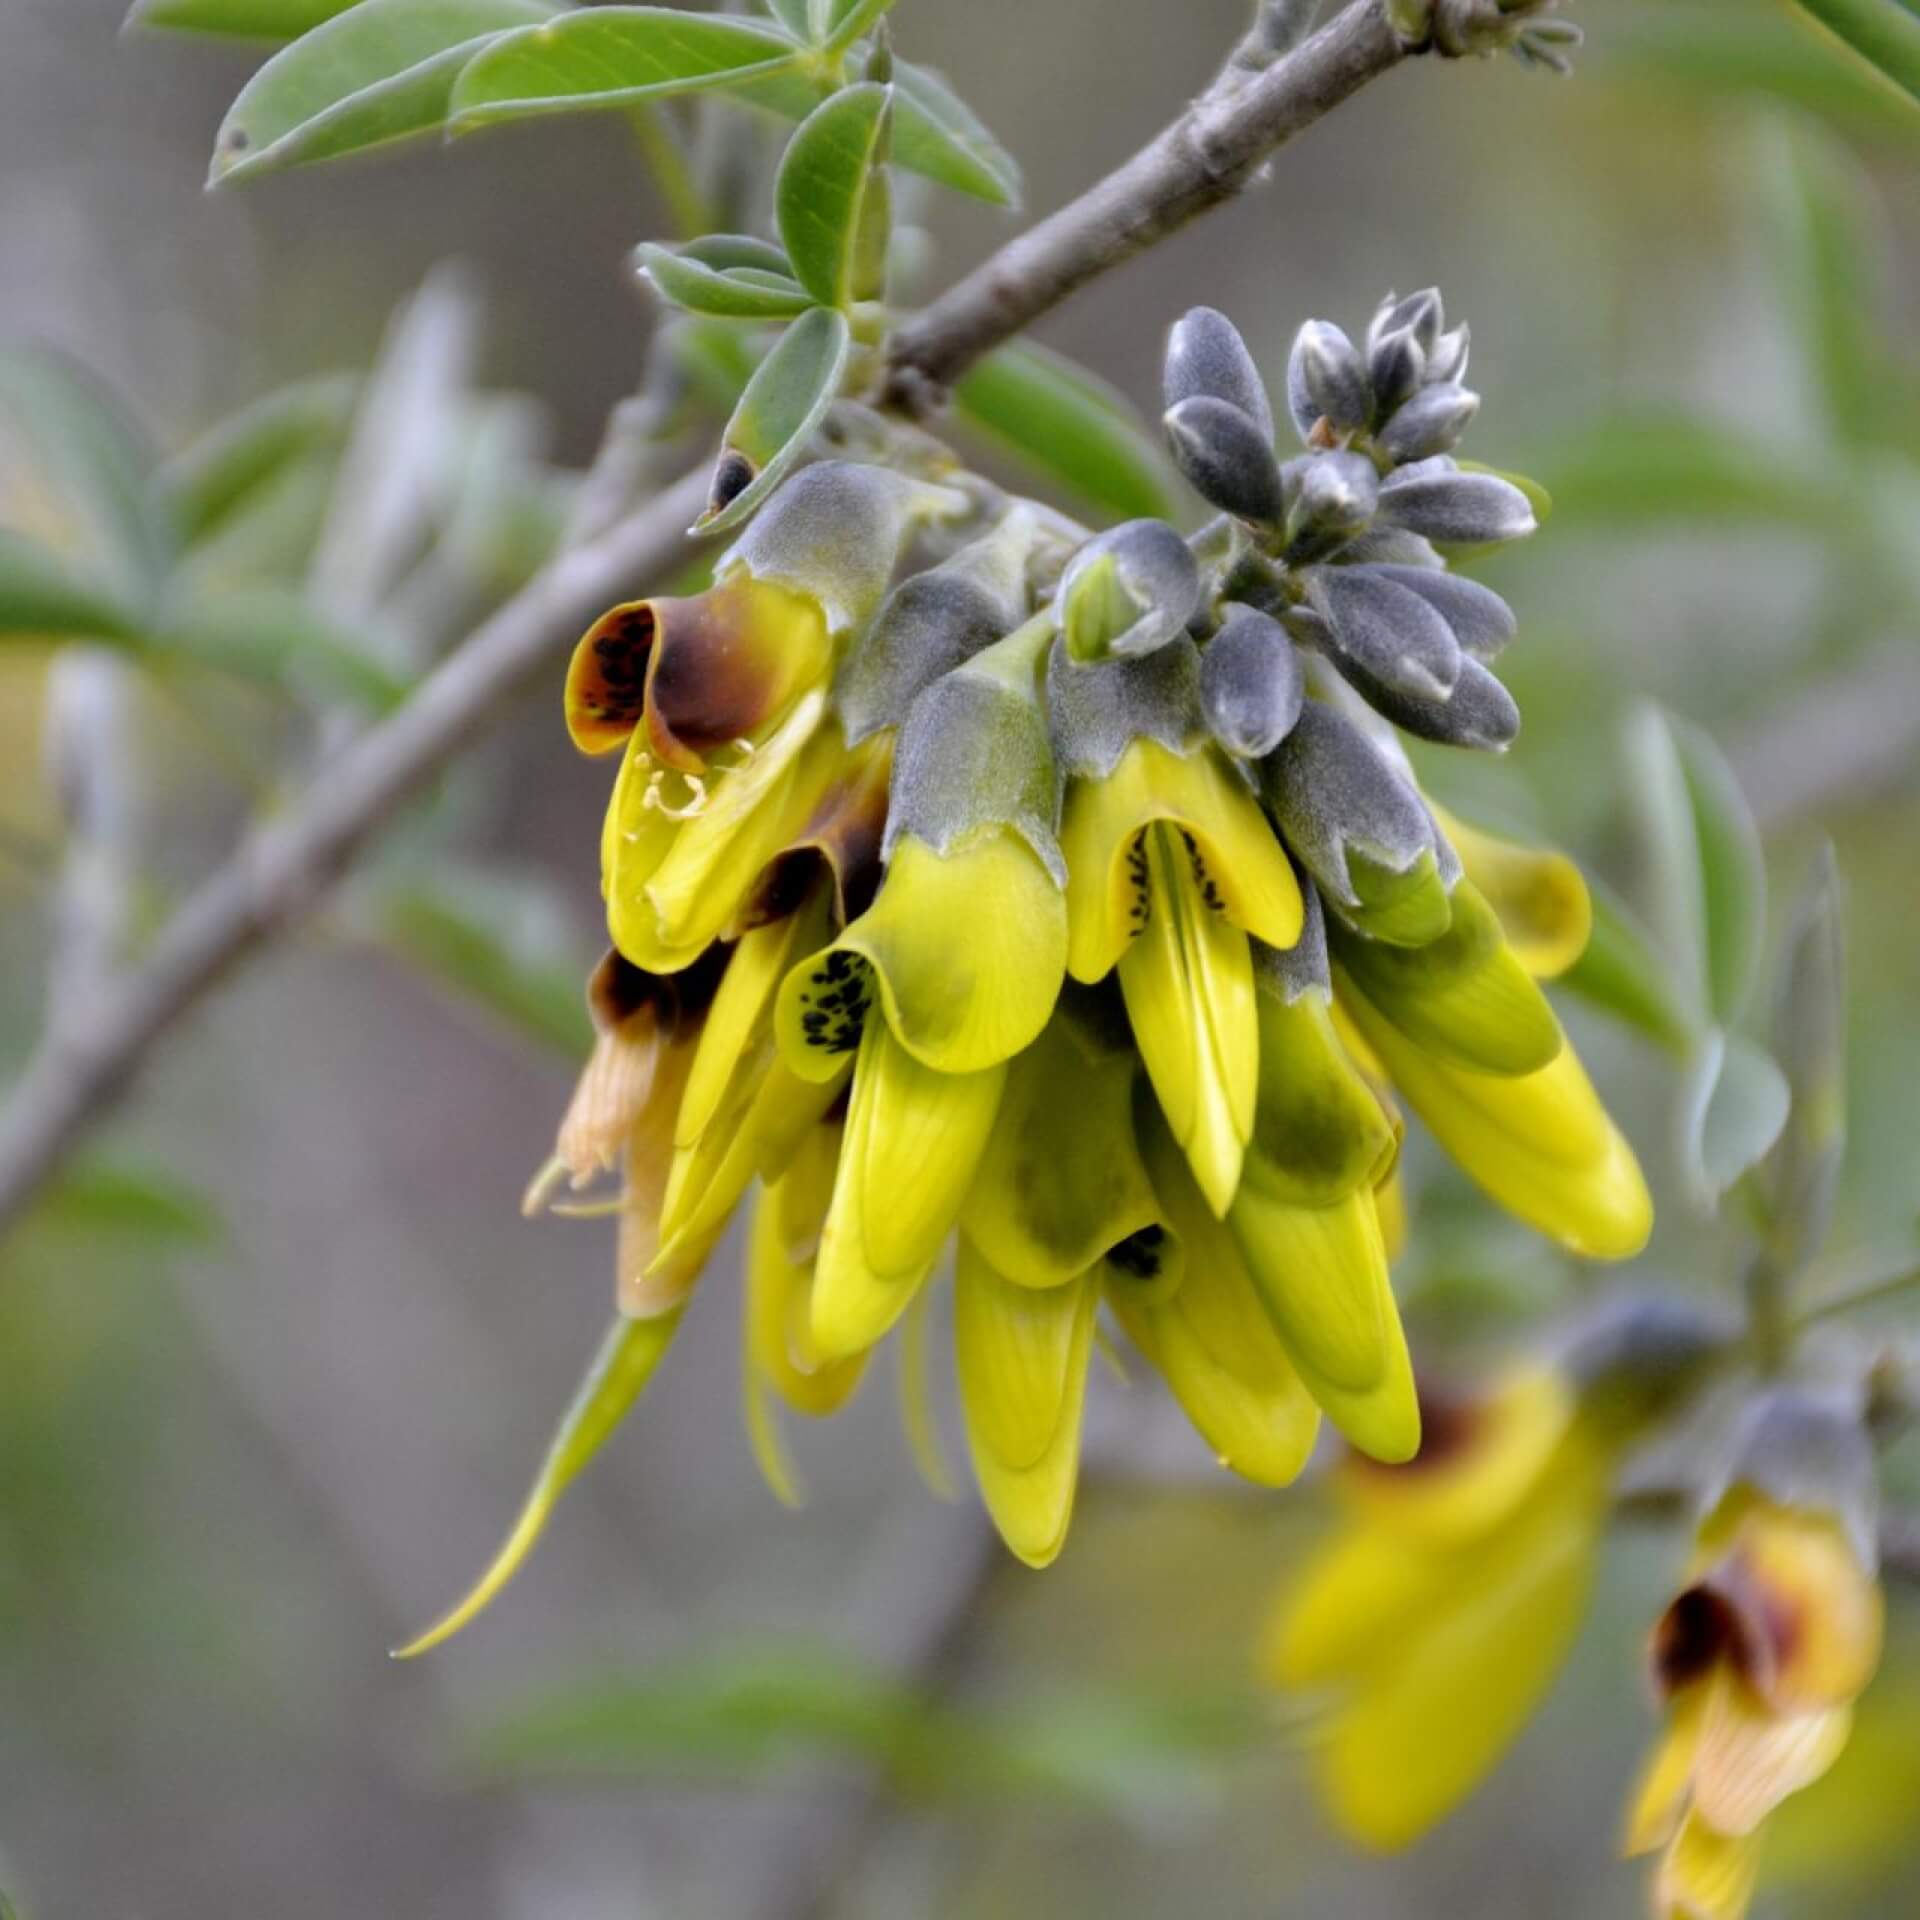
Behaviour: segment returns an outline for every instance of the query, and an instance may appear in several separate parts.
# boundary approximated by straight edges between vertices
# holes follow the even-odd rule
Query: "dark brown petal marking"
[[[1411,1460],[1395,1464],[1383,1464],[1355,1451],[1349,1457],[1345,1470],[1364,1475],[1389,1476],[1404,1480],[1459,1467],[1484,1446],[1490,1411],[1487,1401],[1457,1391],[1441,1394],[1423,1383],[1416,1383],[1421,1439],[1419,1450]],[[1302,1133],[1313,1133],[1313,1128],[1301,1128]]]
[[[720,513],[744,492],[756,477],[757,469],[751,459],[739,449],[730,448],[723,451],[716,464],[711,483],[707,510],[711,515]]]
[[[1105,1256],[1107,1261],[1125,1275],[1138,1280],[1150,1280],[1158,1277],[1162,1268],[1166,1230],[1156,1223],[1141,1228],[1110,1248]]]
[[[1797,1648],[1806,1625],[1798,1610],[1759,1578],[1748,1557],[1736,1548],[1670,1604],[1656,1628],[1651,1652],[1655,1684],[1665,1698],[1725,1660],[1763,1698],[1769,1698]]]
[[[840,948],[824,953],[802,988],[800,1024],[808,1046],[832,1054],[848,1054],[857,1048],[871,1004],[872,986],[869,966],[857,956]]]
[[[715,943],[700,954],[684,971],[659,975],[634,965],[616,950],[609,949],[590,974],[586,990],[588,1008],[597,1032],[610,1033],[641,1012],[649,1009],[664,1023],[677,1024],[703,1016],[718,990],[731,948]]]
[[[690,774],[705,771],[705,756],[742,738],[758,738],[774,718],[784,713],[818,663],[787,643],[787,633],[755,629],[752,591],[737,585],[720,587],[694,598],[655,601],[660,632],[648,662],[645,714],[650,742],[662,763]]]
[[[1195,882],[1207,907],[1215,912],[1224,912],[1225,904],[1217,886],[1206,866],[1193,834],[1183,828],[1180,832],[1191,866]]]
[[[833,887],[837,925],[847,925],[871,904],[882,874],[880,850],[886,821],[891,755],[891,739],[878,737],[856,750],[806,822],[764,871],[742,920],[747,927],[780,918],[797,908],[823,874]]]
[[[610,751],[622,744],[640,719],[644,703],[648,664],[657,627],[656,606],[665,603],[637,602],[616,607],[600,618],[577,645],[569,669],[565,697],[569,730],[576,745],[584,752],[596,754]]]

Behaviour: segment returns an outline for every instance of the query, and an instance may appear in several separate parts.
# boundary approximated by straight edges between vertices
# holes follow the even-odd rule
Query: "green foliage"
[[[1600,884],[1589,881],[1593,915],[1590,939],[1580,958],[1558,983],[1601,1009],[1627,1022],[1669,1051],[1684,1054],[1690,1045],[1693,1023],[1689,1009],[1677,993],[1667,964],[1656,951],[1654,940],[1625,904]]]
[[[148,1247],[206,1248],[222,1241],[225,1232],[217,1208],[204,1194],[160,1169],[88,1155],[69,1164],[40,1198],[33,1216],[37,1227],[61,1233],[122,1236]]]
[[[360,0],[358,4],[282,49],[248,82],[229,110],[217,135],[209,182],[216,184],[399,141],[443,127],[463,69],[482,45],[508,29],[547,19],[554,9],[543,0]]]
[[[795,465],[839,390],[852,346],[847,316],[829,307],[815,307],[796,320],[755,370],[725,430],[713,495],[697,529],[717,533],[742,522]]]
[[[954,404],[961,418],[997,443],[1029,469],[1054,482],[1077,501],[1118,519],[1174,517],[1178,512],[1173,477],[1165,457],[1135,408],[1115,389],[1059,353],[1024,340],[996,350],[967,373],[955,387]]]
[[[35,641],[56,637],[82,637],[114,642],[131,642],[137,630],[137,619],[112,596],[82,578],[55,553],[22,536],[0,528],[0,639]]]
[[[756,264],[711,265],[695,251],[700,242],[679,249],[644,242],[635,253],[635,265],[662,300],[681,309],[718,318],[741,319],[791,318],[813,304],[807,291],[787,272]],[[784,263],[785,255],[768,248]]]
[[[1920,15],[1904,0],[1797,0],[1798,11],[1820,24],[1882,76],[1920,103]]]
[[[128,26],[185,31],[284,43],[298,37],[355,4],[358,0],[135,0],[127,21]]]
[[[779,230],[796,279],[823,305],[843,309],[882,297],[891,220],[886,168],[889,154],[893,97],[891,87],[868,83],[843,88],[816,109],[801,125],[788,144],[775,182],[775,209]]]

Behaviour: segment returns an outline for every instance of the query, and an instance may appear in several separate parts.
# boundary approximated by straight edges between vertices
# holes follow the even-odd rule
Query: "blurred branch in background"
[[[254,831],[228,864],[183,905],[147,957],[98,1000],[84,1029],[49,1033],[0,1118],[0,1229],[21,1211],[82,1132],[113,1104],[163,1034],[243,957],[300,918],[409,795],[474,737],[501,698],[519,687],[599,609],[670,566],[705,492],[705,472],[694,471],[592,544],[562,555],[455,649],[398,710],[341,751],[299,809]],[[1390,21],[1387,0],[1361,0],[1251,81],[1232,69],[1136,156],[1051,217],[1005,246],[891,338],[886,390],[919,401],[1096,276],[1245,189],[1271,151],[1417,49]],[[343,536],[326,550],[366,564],[366,553]]]

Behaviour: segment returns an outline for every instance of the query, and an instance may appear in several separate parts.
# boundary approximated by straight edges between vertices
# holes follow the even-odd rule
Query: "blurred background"
[[[1302,1733],[1253,1689],[1254,1645],[1278,1584],[1325,1521],[1319,1500],[1230,1489],[1185,1434],[1091,1463],[1071,1548],[1043,1578],[1002,1556],[970,1503],[939,1504],[913,1475],[884,1376],[832,1427],[799,1435],[811,1504],[791,1514],[761,1484],[739,1427],[730,1246],[660,1378],[505,1599],[455,1645],[404,1668],[385,1655],[458,1592],[493,1546],[606,1318],[611,1227],[519,1219],[520,1188],[547,1151],[585,1032],[575,988],[597,951],[596,839],[608,772],[565,741],[555,675],[395,831],[339,904],[224,989],[173,1041],[101,1142],[0,1251],[0,1888],[43,1920],[238,1914],[498,1917],[1015,1915],[1616,1916],[1638,1911],[1640,1870],[1613,1862],[1619,1804],[1653,1719],[1635,1676],[1682,1546],[1655,1527],[1621,1535],[1576,1658],[1542,1717],[1477,1801],[1404,1859],[1356,1860],[1326,1829],[1303,1785]],[[1850,887],[1851,1159],[1836,1247],[1912,1236],[1920,1084],[1920,116],[1761,0],[1589,0],[1589,49],[1569,84],[1502,62],[1400,70],[1280,155],[1267,186],[1085,292],[1039,330],[1151,412],[1165,327],[1197,299],[1229,311],[1271,371],[1309,314],[1358,330],[1384,290],[1436,283],[1473,330],[1477,457],[1537,475],[1557,497],[1547,532],[1489,573],[1523,620],[1507,664],[1527,729],[1499,768],[1421,762],[1437,793],[1554,836],[1632,895],[1618,722],[1646,694],[1711,728],[1764,822],[1778,899],[1829,835]],[[490,555],[540,540],[642,366],[652,319],[623,262],[669,218],[618,118],[560,120],[202,192],[214,128],[257,56],[231,45],[119,32],[123,0],[10,0],[0,14],[0,335],[58,346],[110,386],[162,454],[285,382],[369,366],[401,305],[433,274],[449,355],[470,354],[504,481]],[[1242,0],[900,0],[900,45],[949,74],[1026,167],[1028,208],[1047,211],[1126,154],[1206,82],[1245,21]],[[111,829],[137,937],[274,787],[287,728],[263,694],[126,686],[83,699],[81,738],[150,798]],[[42,742],[47,656],[0,648],[0,1067],[23,1062],[44,1011],[66,873]],[[1400,1281],[1428,1350],[1472,1352],[1592,1283],[1418,1156],[1416,1239]],[[1575,1013],[1576,1034],[1665,1202],[1646,1270],[1690,1287],[1726,1286],[1731,1255],[1668,1177],[1674,1067],[1648,1043]],[[1850,1882],[1799,1889],[1788,1844],[1767,1912],[1911,1915],[1920,1885],[1897,1822],[1849,1847]],[[1920,1672],[1897,1612],[1873,1792],[1912,1807]],[[928,195],[935,288],[1011,230],[991,209]],[[905,1700],[952,1718],[887,1780],[869,1764]],[[1152,1387],[1097,1377],[1095,1396],[1157,1436]],[[445,625],[502,581],[441,581]],[[312,541],[315,506],[291,501],[284,538]],[[16,477],[0,518],[45,511]]]

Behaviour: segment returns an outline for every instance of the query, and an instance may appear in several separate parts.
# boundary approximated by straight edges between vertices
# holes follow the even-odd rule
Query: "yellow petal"
[[[901,1421],[909,1452],[920,1478],[935,1497],[950,1502],[960,1497],[941,1436],[932,1383],[931,1354],[931,1319],[933,1288],[923,1286],[915,1295],[903,1319],[898,1347],[898,1389]]]
[[[1562,853],[1520,845],[1470,826],[1430,802],[1436,821],[1458,854],[1467,877],[1496,914],[1515,957],[1536,978],[1554,978],[1567,970],[1584,953],[1592,928],[1591,900],[1579,867]]]
[[[636,1318],[654,1317],[680,1306],[695,1283],[711,1248],[702,1247],[696,1256],[656,1273],[653,1266],[659,1249],[663,1208],[674,1155],[672,1145],[674,1119],[693,1053],[693,1042],[685,1037],[662,1047],[648,1104],[632,1128],[626,1144],[616,1252],[616,1304],[623,1314]]]
[[[1730,1677],[1711,1691],[1700,1729],[1692,1779],[1693,1802],[1700,1816],[1717,1831],[1734,1837],[1753,1833],[1781,1801],[1825,1775],[1843,1750],[1851,1728],[1851,1708],[1840,1707],[1781,1717],[1772,1715],[1744,1684]]]
[[[1391,1851],[1408,1845],[1455,1808],[1485,1778],[1535,1712],[1567,1656],[1585,1609],[1600,1526],[1596,1512],[1547,1498],[1481,1550],[1451,1555],[1449,1588],[1397,1640],[1389,1664],[1370,1670],[1336,1720],[1320,1761],[1323,1789],[1342,1829],[1368,1846]]]
[[[1659,1920],[1740,1920],[1749,1910],[1757,1880],[1759,1852],[1757,1837],[1734,1837],[1717,1832],[1697,1814],[1687,1815],[1656,1872],[1654,1903]]]
[[[1412,1624],[1432,1616],[1453,1588],[1459,1570],[1452,1556],[1422,1552],[1387,1527],[1351,1522],[1339,1528],[1284,1589],[1262,1642],[1261,1669],[1269,1684],[1285,1691],[1312,1690],[1351,1681],[1390,1660]]]
[[[1202,878],[1171,829],[1156,825],[1140,842],[1148,870],[1149,911],[1145,926],[1120,959],[1119,976],[1133,1034],[1162,1110],[1215,1214],[1224,1214],[1239,1184],[1245,1149],[1253,1128],[1259,1065],[1258,1013],[1248,937],[1207,904]]]
[[[1442,1063],[1472,1071],[1516,1076],[1543,1068],[1561,1052],[1564,1038],[1550,1004],[1508,947],[1492,910],[1464,878],[1453,889],[1451,922],[1444,935],[1422,946],[1410,948],[1352,936],[1335,942],[1346,995],[1365,999],[1388,1023]]]
[[[1008,1548],[1030,1566],[1044,1567],[1058,1555],[1068,1531],[1077,1479],[1082,1408],[1098,1290],[1091,1277],[1045,1290],[1020,1286],[1001,1277],[962,1239],[956,1274],[955,1313],[956,1360],[972,1458],[984,1501]]]
[[[1748,1676],[1773,1712],[1796,1713],[1849,1701],[1865,1687],[1878,1662],[1884,1630],[1884,1601],[1878,1585],[1856,1557],[1844,1529],[1830,1514],[1784,1507],[1757,1496],[1743,1506],[1732,1553],[1706,1580],[1724,1603],[1749,1617],[1749,1638],[1767,1645],[1765,1671],[1750,1670]]]
[[[991,829],[962,840],[945,856],[910,834],[898,840],[875,903],[828,949],[792,968],[782,986],[777,1021],[781,1046],[797,1072],[815,1075],[850,1043],[853,1020],[862,1016],[868,995],[852,977],[864,962],[888,1022],[901,1045],[929,1068],[955,1075],[997,1066],[1031,1043],[1047,1023],[1064,977],[1067,931],[1065,899],[1031,847],[1012,829]],[[843,996],[851,990],[857,1001],[851,1019]]]
[[[1609,1119],[1571,1045],[1536,1073],[1517,1076],[1470,1072],[1437,1060],[1392,1025],[1362,996],[1354,993],[1341,1004],[1390,1075],[1394,1086],[1456,1162],[1503,1208],[1577,1253],[1596,1258],[1627,1259],[1644,1247],[1652,1225],[1652,1201],[1631,1149]]]
[[[554,1436],[530,1494],[503,1546],[470,1592],[435,1625],[393,1654],[397,1658],[411,1658],[445,1641],[482,1612],[525,1562],[564,1491],[599,1451],[647,1386],[678,1326],[678,1313],[647,1320],[616,1318]]]
[[[1091,1268],[1114,1246],[1160,1218],[1159,1208],[1134,1144],[1131,1091],[1137,1068],[1133,1054],[1104,1051],[1083,1042],[1062,1018],[1055,1018],[1037,1041],[1011,1064],[1001,1109],[961,1218],[962,1228],[994,1270],[1015,1283],[1042,1286],[1066,1284]]]
[[[1657,1850],[1671,1842],[1684,1815],[1690,1794],[1694,1763],[1704,1711],[1713,1682],[1698,1682],[1676,1695],[1670,1704],[1667,1726],[1647,1762],[1631,1797],[1621,1849],[1629,1857]]]
[[[1091,984],[1112,969],[1145,918],[1144,877],[1138,849],[1141,836],[1155,821],[1169,823],[1184,833],[1223,910],[1235,924],[1274,946],[1288,948],[1298,940],[1303,922],[1302,895],[1280,840],[1248,787],[1210,746],[1184,756],[1151,739],[1136,739],[1105,779],[1076,778],[1069,786],[1062,816],[1061,843],[1069,869],[1068,898],[1071,932],[1068,967],[1075,978]]]
[[[838,1172],[817,1261],[813,1305],[814,1338],[822,1355],[839,1358],[861,1351],[885,1335],[931,1270],[960,1211],[994,1121],[1005,1079],[1004,1065],[973,1074],[945,1075],[923,1065],[896,1040],[884,1019],[869,1018],[861,1043]]]
[[[1228,1217],[1229,1228],[1271,1317],[1313,1396],[1353,1445],[1376,1459],[1391,1462],[1409,1460],[1420,1446],[1420,1414],[1406,1342],[1392,1291],[1371,1188],[1362,1188],[1327,1207],[1302,1207],[1273,1202],[1258,1192],[1242,1191]]]

